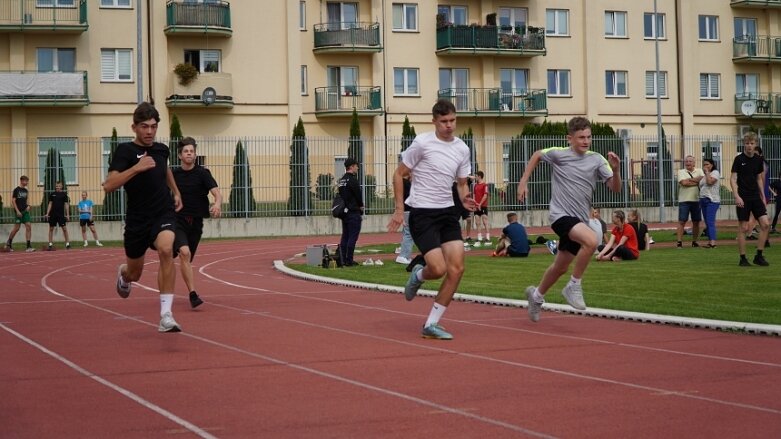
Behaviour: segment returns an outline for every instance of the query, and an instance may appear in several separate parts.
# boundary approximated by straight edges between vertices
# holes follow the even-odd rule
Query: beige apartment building
[[[0,156],[3,194],[16,183],[17,170],[40,168],[41,152],[52,146],[79,156],[79,166],[102,162],[106,156],[83,157],[77,147],[85,138],[106,140],[114,127],[120,136],[130,136],[131,112],[139,101],[151,99],[162,112],[160,136],[166,137],[172,114],[176,114],[186,134],[198,138],[232,136],[288,136],[300,116],[309,136],[346,137],[354,108],[359,116],[363,137],[399,136],[406,116],[419,133],[430,129],[430,106],[439,96],[453,100],[459,111],[459,132],[471,127],[476,138],[506,138],[520,133],[525,124],[558,121],[581,115],[632,135],[656,135],[657,93],[667,135],[735,135],[750,125],[759,127],[781,116],[781,0],[660,0],[654,16],[654,0],[439,0],[357,0],[353,1],[295,0],[0,0]],[[184,86],[174,69],[187,63],[200,73]],[[482,153],[501,158],[501,141],[496,151]],[[655,64],[658,37],[659,67]]]

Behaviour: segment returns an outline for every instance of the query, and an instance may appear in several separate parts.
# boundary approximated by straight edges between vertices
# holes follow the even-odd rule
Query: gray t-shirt
[[[592,205],[593,194],[597,181],[605,181],[613,176],[613,172],[607,160],[599,153],[592,151],[580,154],[567,147],[552,147],[540,151],[542,160],[551,165],[552,171],[552,194],[550,202],[550,214],[549,219],[551,224],[560,218],[566,216],[576,217],[585,223],[588,223]]]

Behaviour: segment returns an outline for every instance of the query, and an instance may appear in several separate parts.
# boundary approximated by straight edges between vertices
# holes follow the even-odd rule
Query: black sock
[[[30,248],[31,247],[31,243],[28,239],[28,241],[26,241],[27,248]]]
[[[747,260],[746,256],[745,254],[741,254],[740,256],[741,260]]]
[[[192,291],[188,294],[192,297],[193,296],[197,296],[197,294],[195,290]]]
[[[759,250],[758,248],[756,255],[761,257],[763,252],[763,250]]]

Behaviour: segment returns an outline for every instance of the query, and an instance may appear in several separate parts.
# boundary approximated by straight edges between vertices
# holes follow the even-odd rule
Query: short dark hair
[[[712,170],[717,170],[717,166],[714,160],[709,158],[705,158],[704,160],[703,158],[703,162],[707,162],[711,164],[712,166]]]
[[[194,150],[195,148],[197,151],[197,144],[195,140],[191,137],[185,137],[181,139],[180,139],[178,143],[177,148],[178,153],[181,153],[184,147],[188,145],[192,145]]]
[[[567,130],[569,135],[573,135],[575,132],[580,131],[591,128],[590,122],[587,118],[583,117],[575,117],[570,119],[567,125]]]
[[[357,160],[354,160],[356,159],[349,157],[351,158],[347,158],[344,163],[345,169],[347,169],[352,166],[358,164]]]
[[[453,103],[446,99],[438,99],[432,108],[432,115],[435,119],[438,116],[443,116],[456,113],[456,109]]]
[[[150,119],[154,119],[157,123],[160,121],[160,117],[159,113],[156,109],[151,103],[147,102],[143,102],[136,107],[133,116],[133,123],[136,124],[143,122]]]
[[[25,175],[21,175],[23,176],[20,176],[20,180],[22,180],[29,181],[29,177]]]
[[[484,178],[484,174],[483,171],[477,171],[475,174],[481,178],[481,179]]]
[[[508,221],[511,221],[513,217],[517,217],[517,213],[515,212],[509,212],[506,216]]]

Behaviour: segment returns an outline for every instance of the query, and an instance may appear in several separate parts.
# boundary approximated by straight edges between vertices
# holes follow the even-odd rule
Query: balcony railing
[[[380,27],[379,23],[344,23],[334,23],[318,24],[314,26],[314,53],[321,53],[327,52],[334,53],[365,52],[380,52],[382,49],[380,37]]]
[[[87,0],[80,0],[72,6],[41,6],[41,0],[0,0],[0,31],[53,31],[79,33],[88,30],[87,11]]]
[[[176,75],[173,72],[169,74],[169,92],[165,102],[168,107],[179,107],[183,106],[196,107],[202,107],[229,108],[233,107],[232,75],[230,73],[216,72],[210,72],[200,73],[197,78],[187,85],[181,85]],[[213,89],[215,94],[214,98],[214,102],[204,101],[204,91],[209,88]]]
[[[781,118],[781,93],[740,93],[735,95],[735,113],[737,117],[745,118],[766,119]],[[743,107],[745,102],[751,102],[750,108],[754,111],[745,112]]]
[[[781,0],[731,0],[730,5],[733,7],[760,8],[781,8]]]
[[[448,25],[437,29],[437,54],[462,54],[520,56],[537,56],[546,54],[544,28],[535,28],[527,32],[527,29],[508,26],[478,26]]]
[[[230,5],[227,1],[208,1],[199,3],[169,0],[166,6],[166,25],[164,32],[169,35],[178,34],[189,35],[205,33],[228,37],[232,36]]]
[[[450,100],[455,105],[459,115],[513,117],[526,117],[547,116],[547,91],[543,89],[513,89],[505,90],[498,88],[450,88],[438,90],[438,97]]]
[[[331,87],[320,87],[315,89],[315,110],[317,116],[327,116],[332,115],[336,116],[352,114],[353,109],[357,110],[358,115],[378,115],[383,113],[381,87],[377,86],[366,87],[352,86],[333,86]]]
[[[84,106],[89,105],[87,71],[72,72],[6,71],[0,73],[0,106]]]
[[[733,61],[740,62],[781,62],[781,37],[769,36],[749,36],[747,37],[733,38]]]

